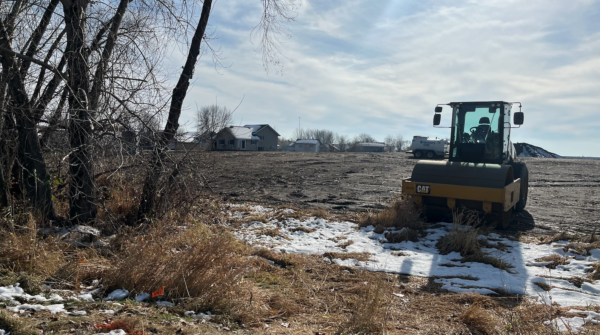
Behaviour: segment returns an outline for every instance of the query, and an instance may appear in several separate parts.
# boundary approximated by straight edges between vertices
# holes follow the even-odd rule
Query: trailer
[[[412,141],[411,148],[413,154],[415,158],[423,158],[425,157],[431,159],[440,157],[442,158],[448,154],[449,141],[445,139],[434,138],[430,138],[423,136],[414,136]]]

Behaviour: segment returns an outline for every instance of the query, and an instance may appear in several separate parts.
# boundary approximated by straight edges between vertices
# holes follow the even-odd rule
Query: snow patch
[[[498,291],[506,291],[513,294],[528,295],[542,303],[557,303],[563,306],[584,306],[600,302],[600,281],[585,283],[579,288],[568,280],[576,277],[587,278],[589,274],[587,270],[600,254],[600,250],[591,250],[590,256],[569,259],[569,263],[551,270],[543,266],[549,263],[536,261],[543,257],[557,254],[563,256],[568,255],[562,249],[563,242],[539,245],[523,243],[504,238],[497,234],[480,237],[492,239],[493,244],[504,245],[504,252],[494,248],[484,249],[493,257],[499,258],[514,266],[509,271],[501,270],[486,264],[470,262],[461,263],[459,254],[455,252],[442,256],[434,244],[451,230],[452,224],[440,223],[425,231],[427,235],[416,242],[389,243],[385,237],[385,233],[377,234],[372,226],[358,229],[358,224],[350,222],[338,222],[315,218],[301,221],[297,219],[288,218],[281,221],[273,220],[268,223],[252,222],[243,225],[234,235],[249,245],[268,248],[285,253],[312,254],[327,254],[324,261],[371,271],[405,274],[424,277],[434,277],[436,282],[442,284],[444,289],[458,293],[467,292],[476,292],[482,294],[494,294]],[[345,253],[367,253],[370,258],[367,262],[354,259],[338,259],[336,255]],[[548,293],[534,283],[538,281],[544,281],[553,287]],[[271,231],[276,228],[280,231],[278,236],[265,235],[264,231]],[[302,231],[298,227],[308,228]]]

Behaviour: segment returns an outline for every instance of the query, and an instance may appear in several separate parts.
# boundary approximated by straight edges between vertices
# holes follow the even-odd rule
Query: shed
[[[294,151],[297,152],[319,152],[320,150],[320,142],[319,140],[311,139],[299,139],[295,142],[294,147]]]
[[[374,142],[370,143],[357,143],[355,147],[355,151],[358,152],[384,152],[385,144],[380,142]]]

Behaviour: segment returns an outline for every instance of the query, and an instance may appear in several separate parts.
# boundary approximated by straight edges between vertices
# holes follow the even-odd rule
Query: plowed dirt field
[[[272,206],[289,205],[301,208],[322,208],[334,212],[357,211],[379,211],[401,192],[401,179],[410,177],[413,166],[418,161],[405,153],[300,153],[278,152],[211,152],[206,154],[207,171],[206,176],[213,190],[228,200],[254,203]],[[514,214],[509,230],[526,231],[534,235],[549,235],[564,230],[588,234],[595,231],[600,234],[600,160],[524,158],[529,168],[529,200],[525,211]]]

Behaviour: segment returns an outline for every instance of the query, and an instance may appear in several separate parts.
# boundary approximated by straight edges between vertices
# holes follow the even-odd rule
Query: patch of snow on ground
[[[95,335],[124,335],[128,334],[124,331],[125,330],[119,329],[115,330],[112,330],[108,333],[99,333]]]
[[[2,329],[0,329],[0,335],[9,335],[9,333]]]
[[[441,277],[434,280],[442,284],[444,289],[455,292],[476,292],[482,294],[492,294],[496,290],[535,297],[542,303],[557,303],[562,306],[584,306],[600,302],[600,282],[586,283],[579,288],[567,280],[574,277],[587,278],[591,264],[600,260],[600,250],[593,250],[588,257],[562,251],[567,242],[563,241],[547,245],[527,244],[501,237],[497,234],[489,234],[490,244],[503,243],[506,247],[505,251],[494,249],[485,249],[491,256],[499,258],[514,266],[509,272],[495,268],[490,265],[470,262],[463,263],[456,261],[462,257],[456,252],[445,255],[441,255],[435,245],[438,240],[449,232],[453,224],[441,223],[426,231],[427,235],[416,242],[388,243],[384,235],[375,233],[373,226],[357,229],[357,224],[349,222],[337,222],[314,218],[302,221],[296,219],[288,218],[282,221],[273,220],[268,223],[254,221],[243,225],[235,235],[250,245],[269,248],[283,252],[306,254],[334,253],[333,261],[337,264],[373,271],[379,271],[426,277]],[[572,257],[567,264],[551,270],[541,265],[536,259],[555,254]],[[370,252],[372,258],[368,261],[359,261],[355,259],[336,259],[334,254]],[[261,232],[279,227],[280,236],[261,235]],[[553,287],[549,293],[534,284],[539,281],[545,282]],[[343,249],[339,245],[350,240],[354,242]],[[312,232],[292,231],[299,227],[303,227]],[[467,276],[477,277],[477,280],[469,280]]]
[[[17,313],[22,310],[29,310],[38,311],[47,310],[51,312],[52,314],[61,313],[67,313],[67,312],[64,308],[63,304],[48,305],[30,304],[23,304],[19,305],[10,307],[7,307],[7,310],[14,313]]]
[[[587,313],[587,317],[581,317],[581,316],[569,318],[563,317],[558,318],[551,321],[547,321],[546,324],[552,326],[559,331],[564,332],[576,332],[584,330],[583,326],[586,324],[591,324],[596,325],[600,324],[600,314],[592,311],[588,311],[570,310],[569,313],[583,314]]]

